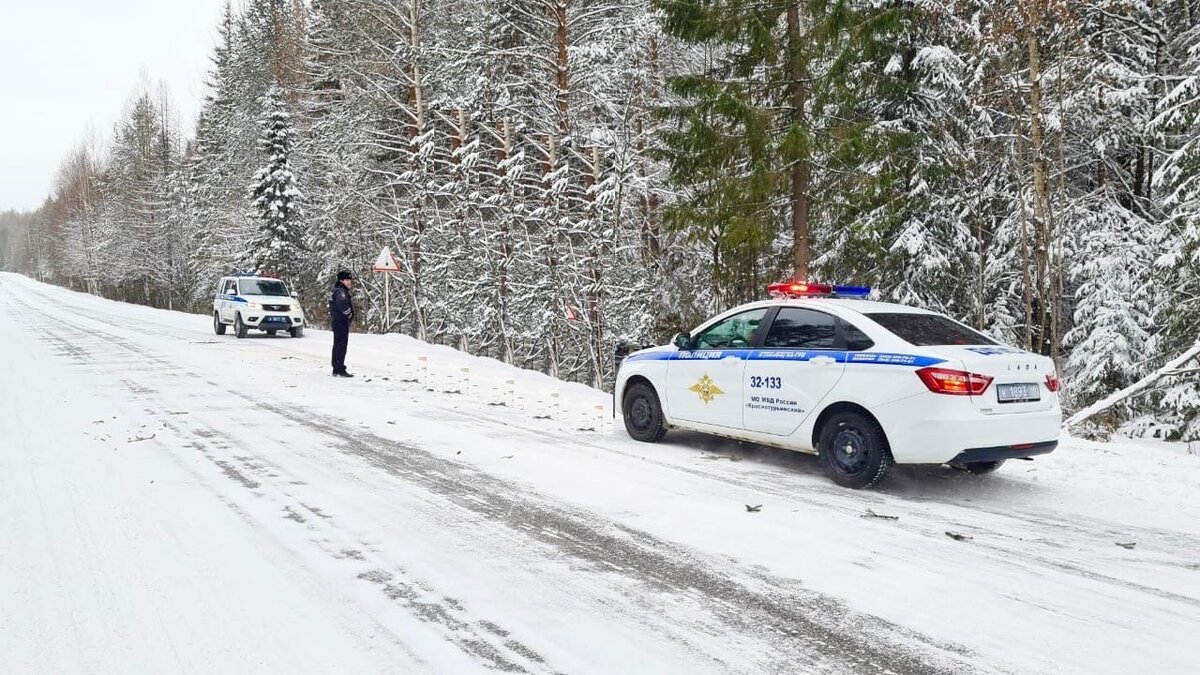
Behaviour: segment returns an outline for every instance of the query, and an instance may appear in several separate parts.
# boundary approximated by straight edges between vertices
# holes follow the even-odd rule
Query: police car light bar
[[[852,298],[866,298],[872,289],[868,286],[836,285],[791,281],[770,284],[767,288],[768,295],[772,297],[791,297],[795,298],[804,297],[829,297]]]

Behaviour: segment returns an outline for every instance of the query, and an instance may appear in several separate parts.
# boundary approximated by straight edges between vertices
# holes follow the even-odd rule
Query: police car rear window
[[[983,335],[944,316],[928,314],[902,313],[867,313],[868,317],[902,339],[915,346],[974,345],[993,345],[998,343]]]

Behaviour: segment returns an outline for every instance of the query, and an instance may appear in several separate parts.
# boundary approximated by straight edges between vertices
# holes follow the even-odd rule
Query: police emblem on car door
[[[692,385],[689,389],[695,392],[699,395],[701,401],[707,405],[713,401],[716,397],[726,393],[718,387],[708,374],[704,374],[698,382]]]

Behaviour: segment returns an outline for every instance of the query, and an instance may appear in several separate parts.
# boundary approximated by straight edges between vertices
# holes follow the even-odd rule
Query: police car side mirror
[[[292,292],[291,294],[290,292],[290,297],[298,299],[299,295],[298,296],[298,292]]]
[[[678,348],[682,350],[690,350],[692,347],[692,339],[689,333],[685,332],[681,332],[676,334],[673,339],[673,344]]]

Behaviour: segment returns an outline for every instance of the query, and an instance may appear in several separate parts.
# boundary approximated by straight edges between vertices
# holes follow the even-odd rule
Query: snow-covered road
[[[1055,454],[981,478],[943,468],[898,469],[880,490],[859,493],[831,485],[810,457],[674,432],[660,445],[635,444],[612,426],[607,395],[399,336],[352,335],[348,362],[358,379],[328,377],[329,333],[310,330],[305,338],[214,336],[207,317],[119,304],[0,273],[0,556],[0,673],[470,672],[591,673],[1058,673],[1195,672],[1200,652],[1200,457],[1165,444],[1068,442]]]

